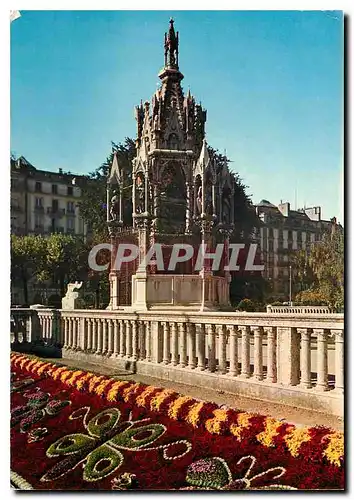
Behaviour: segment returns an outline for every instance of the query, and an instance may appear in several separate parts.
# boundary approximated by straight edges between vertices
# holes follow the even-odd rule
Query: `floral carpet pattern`
[[[13,352],[11,356],[11,483],[20,489],[51,490],[292,490],[300,489],[333,490],[344,489],[344,437],[342,433],[323,427],[299,428],[282,421],[256,414],[247,413],[181,395],[171,390],[111,378],[42,361]]]

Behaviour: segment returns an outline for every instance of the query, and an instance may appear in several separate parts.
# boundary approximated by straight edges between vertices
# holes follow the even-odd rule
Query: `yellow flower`
[[[76,382],[76,388],[79,390],[81,390],[84,386],[87,381],[92,377],[93,377],[93,374],[89,372],[86,373],[86,374],[77,381]]]
[[[25,357],[20,361],[19,365],[21,369],[23,369],[25,364],[29,361],[29,359]],[[35,364],[39,366],[41,366],[39,365],[43,363],[39,361]]]
[[[116,401],[116,397],[118,393],[121,388],[128,384],[130,385],[130,382],[126,381],[118,381],[114,383],[108,392],[107,396],[107,400],[110,402]]]
[[[88,389],[89,392],[93,392],[95,385],[96,385],[104,379],[104,377],[102,376],[93,376],[89,382]]]
[[[43,373],[46,369],[47,368],[52,364],[50,363],[46,363],[40,367],[37,371],[38,376],[39,375],[42,375]]]
[[[187,415],[185,421],[190,424],[194,427],[197,428],[200,422],[200,413],[205,404],[204,402],[198,402],[191,406]]]
[[[265,446],[270,447],[275,446],[274,442],[274,438],[279,435],[278,429],[282,426],[282,422],[274,418],[268,417],[265,420],[265,428],[263,432],[259,433],[256,437],[259,442]]]
[[[19,356],[15,359],[14,364],[15,366],[19,366],[19,365],[21,361],[21,360],[25,359],[29,359],[25,357],[26,356],[21,355]]]
[[[307,442],[311,440],[311,436],[309,430],[306,428],[291,428],[288,433],[284,436],[284,440],[288,448],[290,453],[293,457],[297,457],[300,447],[302,443]]]
[[[73,372],[71,370],[67,370],[67,368],[60,376],[60,378],[61,382],[65,382],[68,378],[70,378]]]
[[[94,392],[98,395],[101,396],[104,391],[107,386],[107,385],[111,383],[111,379],[109,379],[104,381],[97,386],[96,387]]]
[[[161,389],[159,389],[153,386],[147,386],[145,390],[137,397],[135,402],[137,406],[141,407],[145,407],[147,398],[156,391]]]
[[[134,383],[136,384],[131,384],[130,386],[123,390],[123,400],[126,402],[128,402],[131,394],[133,393],[134,394],[141,388],[141,384],[139,383]]]
[[[60,376],[66,369],[66,367],[62,366],[64,367],[60,367],[56,370],[52,372],[52,378],[55,380],[57,380]]]
[[[217,409],[213,411],[214,417],[205,421],[205,426],[209,433],[215,434],[220,434],[222,426],[222,423],[226,422],[228,418],[228,411],[226,410],[221,409]]]
[[[150,403],[150,409],[154,411],[159,411],[161,406],[164,401],[174,394],[176,392],[170,389],[164,389],[153,397]]]
[[[177,399],[170,403],[168,411],[168,416],[173,419],[177,420],[178,418],[179,413],[182,407],[182,406],[194,400],[190,397],[186,396],[181,396],[177,398]]]
[[[340,467],[341,463],[340,459],[344,457],[344,436],[343,432],[334,432],[324,437],[325,438],[330,438],[326,448],[323,453],[323,456],[327,458],[330,463]]]
[[[27,368],[28,372],[29,371],[32,369],[34,368],[32,367],[36,364],[37,360],[33,359],[28,363],[28,364],[26,368]]]
[[[73,372],[71,377],[66,381],[67,385],[72,386],[74,386],[76,381],[78,377],[84,373],[83,371],[79,370]]]
[[[232,435],[235,436],[238,441],[242,441],[242,436],[245,430],[249,429],[251,426],[251,419],[256,415],[251,413],[244,412],[237,415],[237,424],[233,423],[231,424],[229,429]]]

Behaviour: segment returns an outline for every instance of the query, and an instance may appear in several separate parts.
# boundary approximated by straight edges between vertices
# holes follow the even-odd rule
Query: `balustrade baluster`
[[[257,326],[254,331],[254,378],[258,380],[263,380],[263,336],[264,332],[262,326]]]
[[[139,347],[139,359],[143,361],[146,357],[146,351],[145,347],[146,343],[145,337],[146,335],[145,328],[145,324],[143,321],[139,321],[138,327],[139,329],[139,339],[138,343]]]
[[[102,325],[103,327],[102,322],[99,318],[97,321],[97,345],[96,354],[102,354]]]
[[[267,376],[266,380],[269,382],[274,383],[277,381],[276,364],[276,349],[277,335],[277,331],[276,327],[269,327],[267,334]]]
[[[69,322],[68,318],[64,318],[64,346],[63,346],[66,350],[69,346]]]
[[[107,320],[104,318],[102,318],[102,354],[105,355],[107,354],[108,350],[108,337]]]
[[[178,366],[178,327],[177,323],[173,322],[171,325],[171,331],[172,343],[171,350],[172,354],[171,361],[174,366]]]
[[[108,319],[108,349],[107,356],[111,356],[113,353],[113,324],[111,319]]]
[[[94,353],[96,352],[97,346],[97,338],[98,334],[97,327],[97,320],[92,318],[91,319],[91,331],[92,343],[91,352]]]
[[[191,323],[187,323],[187,337],[189,346],[188,351],[188,367],[191,369],[195,369],[196,365],[196,340],[195,325]]]
[[[300,386],[307,389],[312,387],[311,376],[311,334],[312,330],[308,328],[298,329],[301,335],[300,363]]]
[[[146,342],[146,360],[149,362],[151,362],[151,323],[148,321],[145,322],[146,334],[145,340]]]
[[[87,327],[86,325],[87,339],[87,349],[90,353],[92,350],[92,322],[90,318],[87,318],[86,321]]]
[[[117,319],[114,319],[113,322],[113,355],[116,357],[118,357],[119,351],[119,323]]]
[[[328,391],[328,346],[327,342],[328,330],[324,329],[314,329],[314,334],[318,333],[317,334],[317,377],[316,390],[321,391]]]
[[[68,318],[68,348],[71,349],[73,348],[73,322],[72,318]]]
[[[197,341],[198,339],[197,348],[198,348],[197,353],[198,363],[197,367],[200,371],[204,371],[205,369],[205,335],[206,337],[205,330],[205,325],[203,324],[199,324],[198,326],[198,330]]]
[[[132,356],[132,337],[131,322],[128,320],[125,321],[126,341],[126,356],[129,358],[133,357]]]
[[[218,330],[218,346],[219,350],[218,357],[218,370],[221,374],[225,374],[227,372],[226,363],[226,329],[225,325],[219,325]]]
[[[228,326],[230,333],[230,375],[232,376],[236,376],[239,374],[238,361],[238,327],[234,325],[229,325],[231,326]]]
[[[184,323],[179,323],[179,337],[180,343],[179,341],[180,355],[180,365],[182,368],[186,367],[187,363],[187,355],[186,334],[186,324]]]
[[[133,320],[132,323],[132,357],[133,361],[137,361],[138,357],[138,324],[136,320]]]
[[[170,360],[170,339],[169,324],[168,322],[164,322],[162,323],[163,329],[163,363],[165,364],[169,364]]]
[[[340,394],[344,394],[344,330],[334,330],[335,340],[335,392]]]
[[[119,357],[125,357],[126,351],[126,334],[125,321],[121,320],[119,321],[120,331],[120,342]]]
[[[240,329],[242,333],[241,342],[241,376],[244,378],[249,378],[251,373],[250,368],[250,326],[241,326]]]
[[[211,372],[215,372],[216,368],[216,348],[215,329],[215,325],[211,324],[207,324],[208,340],[208,370]]]

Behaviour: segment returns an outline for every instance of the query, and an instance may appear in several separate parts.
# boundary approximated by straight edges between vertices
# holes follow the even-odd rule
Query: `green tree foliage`
[[[45,280],[47,278],[46,267],[46,239],[40,236],[28,235],[30,236],[21,236],[11,235],[11,278],[15,284],[17,284],[22,287],[23,291],[25,304],[28,304],[28,284],[30,280],[35,279],[40,282]]]
[[[297,295],[296,300],[307,301],[318,300],[322,302],[326,302],[331,308],[341,310],[344,306],[344,233],[338,226],[334,231],[325,233],[320,241],[316,242],[306,253],[306,257],[302,257],[302,261],[306,263],[306,279],[302,280],[306,287]]]

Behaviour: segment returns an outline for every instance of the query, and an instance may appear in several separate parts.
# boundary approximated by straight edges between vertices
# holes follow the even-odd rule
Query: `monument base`
[[[132,276],[132,302],[131,309],[136,311],[151,310],[164,310],[169,311],[172,307],[174,310],[207,311],[215,311],[229,307],[229,284],[227,278],[223,277],[214,276],[210,274],[206,275],[164,275],[160,274],[150,275],[143,273],[138,273]]]

